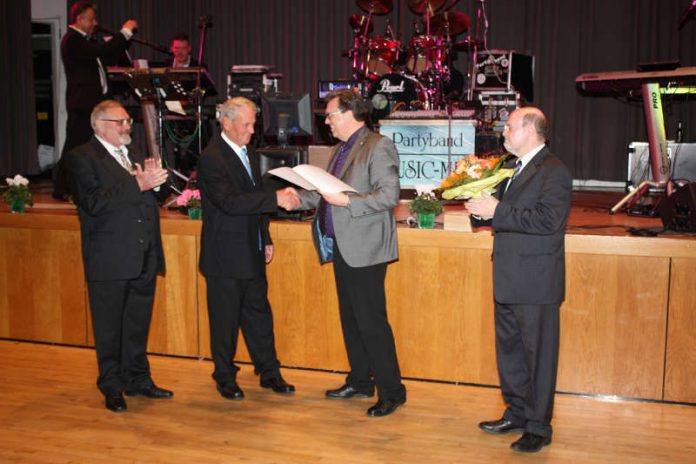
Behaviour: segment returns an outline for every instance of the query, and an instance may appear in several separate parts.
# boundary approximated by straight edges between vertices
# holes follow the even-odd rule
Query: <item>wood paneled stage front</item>
[[[576,192],[566,238],[567,266],[567,297],[561,309],[561,346],[558,391],[690,403],[696,403],[696,331],[696,308],[693,295],[693,277],[696,273],[696,238],[687,236],[630,237],[626,228],[659,226],[660,220],[606,214],[621,193]],[[497,385],[494,339],[491,252],[493,238],[488,230],[476,233],[411,229],[404,226],[398,232],[400,259],[389,267],[387,275],[388,308],[404,377],[481,385]],[[5,205],[0,212],[0,263],[4,271],[0,280],[0,338],[86,346],[93,345],[80,251],[79,223],[73,206],[53,203],[43,195],[25,215],[9,214]],[[277,349],[283,366],[343,371],[348,367],[343,346],[331,265],[320,266],[312,246],[309,222],[273,222],[270,227],[277,254],[268,268],[269,296],[274,312]],[[197,358],[210,357],[205,282],[197,267],[201,223],[174,212],[162,210],[162,229],[167,265],[167,275],[159,277],[149,347],[149,352]],[[238,354],[241,361],[249,360],[244,348]],[[404,205],[397,211],[401,220],[407,213]]]

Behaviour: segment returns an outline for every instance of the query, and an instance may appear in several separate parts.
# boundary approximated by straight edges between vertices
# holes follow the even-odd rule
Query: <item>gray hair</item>
[[[105,113],[109,110],[113,108],[123,108],[123,105],[119,102],[115,100],[104,100],[96,105],[93,109],[90,116],[90,121],[92,129],[96,131],[96,121]]]
[[[548,121],[544,113],[539,108],[533,107],[525,107],[522,120],[523,126],[531,125],[534,127],[535,131],[540,138],[544,140],[548,140],[549,130]]]
[[[222,121],[223,117],[227,117],[230,121],[234,121],[237,115],[239,109],[245,106],[251,109],[256,114],[258,110],[257,104],[245,97],[238,96],[229,99],[220,105],[219,112],[218,121]]]

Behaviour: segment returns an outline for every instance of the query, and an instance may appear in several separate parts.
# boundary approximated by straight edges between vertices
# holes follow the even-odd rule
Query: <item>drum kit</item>
[[[358,7],[368,14],[355,14],[350,17],[349,23],[353,31],[353,46],[345,53],[352,61],[353,78],[363,82],[373,106],[373,119],[383,118],[395,110],[440,110],[446,108],[452,72],[450,61],[453,52],[457,50],[471,51],[470,45],[476,41],[468,40],[454,42],[453,38],[469,29],[469,17],[463,13],[455,11],[440,11],[447,0],[407,0],[412,13],[422,16],[422,24],[416,24],[414,35],[405,45],[394,34],[388,19],[383,36],[371,35],[374,29],[373,16],[389,13],[393,6],[393,0],[356,0]]]

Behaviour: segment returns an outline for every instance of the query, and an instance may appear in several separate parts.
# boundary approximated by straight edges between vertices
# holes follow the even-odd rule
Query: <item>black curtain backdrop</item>
[[[3,109],[0,114],[0,183],[5,186],[4,177],[19,173],[24,175],[37,174],[39,170],[37,151],[36,118],[33,79],[33,66],[31,44],[31,17],[30,2],[3,0],[0,5],[0,89]]]
[[[696,66],[696,20],[692,20],[679,32],[677,26],[682,13],[691,4],[688,0],[485,0],[489,25],[488,48],[515,50],[535,55],[535,104],[548,114],[552,127],[551,146],[572,170],[576,179],[623,181],[626,177],[626,148],[630,142],[647,140],[641,104],[629,104],[610,98],[583,97],[576,92],[575,79],[581,73],[635,69],[639,62],[680,60],[683,66]],[[204,57],[216,82],[221,98],[226,92],[226,80],[230,67],[235,64],[272,64],[284,77],[280,85],[281,91],[316,93],[317,80],[350,77],[350,62],[340,54],[351,45],[352,33],[348,23],[349,15],[361,12],[353,0],[99,0],[98,17],[104,27],[117,30],[127,18],[139,20],[139,37],[166,45],[176,31],[189,33],[197,56],[199,41],[198,19],[211,14],[214,25],[207,35]],[[383,35],[387,18],[402,42],[408,43],[413,31],[413,22],[420,19],[408,9],[408,0],[394,0],[394,8],[389,14],[374,17],[376,35]],[[696,105],[689,102],[664,101],[668,138],[675,138],[677,121],[683,122],[685,141],[696,140]],[[460,0],[452,10],[468,13],[474,25],[480,0]],[[5,16],[3,34],[11,38],[26,29],[16,17],[10,19]],[[132,57],[162,60],[163,55],[134,43]],[[462,72],[466,69],[467,55],[460,52],[455,63]],[[18,75],[13,88],[27,87],[26,75]],[[32,132],[23,126],[22,131],[13,131],[12,138]],[[30,55],[12,53],[20,60],[29,59]],[[17,153],[35,158],[35,150]],[[15,50],[3,41],[3,51]],[[10,113],[17,116],[13,106]]]

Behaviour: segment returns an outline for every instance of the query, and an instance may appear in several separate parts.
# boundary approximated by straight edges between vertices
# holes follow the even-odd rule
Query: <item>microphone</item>
[[[693,18],[694,14],[696,11],[696,0],[692,0],[692,2],[690,6],[686,9],[679,23],[678,30],[681,30],[689,20],[689,19]]]
[[[212,17],[211,15],[204,15],[199,18],[199,23],[198,27],[199,29],[208,28],[213,28]]]

